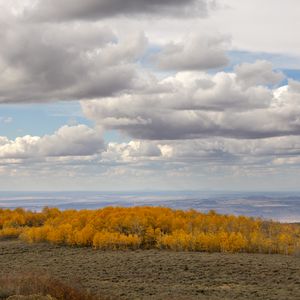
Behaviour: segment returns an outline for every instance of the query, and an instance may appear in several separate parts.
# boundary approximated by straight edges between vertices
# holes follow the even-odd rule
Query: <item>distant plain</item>
[[[52,206],[61,209],[92,209],[101,208],[107,206],[141,206],[145,205],[156,206],[164,206],[176,209],[195,209],[204,212],[211,210],[215,210],[219,213],[224,214],[229,214],[242,215],[265,218],[283,222],[300,222],[300,192],[248,192],[208,191],[157,191],[139,192],[135,191],[129,192],[88,192],[0,192],[0,208],[11,208],[22,207],[26,209],[36,210],[40,210],[45,206]]]

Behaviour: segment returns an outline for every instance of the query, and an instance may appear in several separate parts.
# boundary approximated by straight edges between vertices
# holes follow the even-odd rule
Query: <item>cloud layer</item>
[[[157,140],[178,139],[190,139],[211,137],[215,136],[242,139],[252,139],[291,135],[300,135],[300,125],[298,116],[300,112],[298,82],[291,81],[289,85],[281,88],[273,88],[265,85],[275,83],[282,79],[282,74],[269,70],[269,64],[264,62],[257,62],[252,65],[241,65],[236,68],[237,73],[228,73],[220,72],[214,75],[196,72],[192,73],[179,73],[155,83],[156,87],[148,90],[154,90],[158,92],[132,95],[82,102],[82,107],[86,116],[105,128],[119,130],[132,138]],[[255,80],[255,85],[251,73],[253,68],[257,69],[258,76]]]
[[[1,44],[0,53],[0,67],[2,71],[0,75],[0,103],[42,102],[85,99],[112,95],[121,91],[132,88],[137,80],[137,70],[134,64],[142,54],[148,41],[141,33],[121,40],[107,27],[97,25],[76,24],[70,25],[58,24],[54,25],[50,24],[39,25],[33,24],[24,27],[22,23],[0,27]]]
[[[90,20],[101,19],[119,15],[145,14],[177,16],[184,15],[189,15],[193,14],[202,17],[206,16],[211,8],[215,7],[215,1],[209,0],[188,0],[184,1],[176,0],[102,0],[73,1],[69,0],[64,1],[54,0],[39,0],[33,10],[27,14],[39,20],[55,20],[62,21],[78,19],[85,20]]]
[[[49,157],[65,157],[90,156],[102,151],[104,148],[104,144],[101,133],[84,125],[79,125],[75,126],[63,126],[52,135],[46,135],[42,137],[26,135],[28,136],[19,137],[14,140],[10,140],[6,137],[0,137],[0,161],[13,160],[17,160],[19,159],[24,160],[28,159],[33,160],[38,160]]]
[[[195,34],[187,37],[182,41],[177,43],[173,42],[165,45],[160,53],[153,57],[154,63],[162,70],[184,71],[191,70],[203,70],[223,67],[228,63],[228,59],[226,56],[225,51],[229,42],[228,36],[211,36],[195,35]]]
[[[220,1],[208,0],[153,0],[89,0],[85,1],[31,0],[0,1],[0,124],[1,128],[0,145],[0,190],[7,178],[44,178],[45,182],[50,178],[59,185],[67,177],[76,178],[79,187],[84,180],[86,186],[98,187],[99,182],[108,182],[110,177],[113,188],[118,184],[134,187],[150,184],[151,189],[156,181],[161,186],[183,184],[196,186],[206,178],[226,180],[232,176],[247,178],[273,174],[298,173],[300,158],[300,83],[295,75],[292,80],[284,74],[293,74],[276,68],[268,59],[268,53],[244,54],[241,41],[236,47],[236,34],[246,26],[235,13],[233,9],[238,8],[237,14],[253,6],[252,2],[241,5],[227,0],[221,5],[234,5],[221,10]],[[49,103],[65,101],[64,116],[47,116],[47,120],[56,118],[46,132],[53,132],[49,128],[59,128],[51,134],[44,134],[41,129],[38,137],[27,131],[23,136],[15,137],[24,131],[21,114],[14,111],[19,105]],[[220,32],[223,28],[208,25],[214,22],[221,24],[224,16],[226,28],[230,28],[230,15],[235,27],[233,31]],[[68,101],[80,102],[82,112],[71,113],[71,105]],[[263,3],[261,13],[273,11],[271,5]],[[241,61],[236,66],[228,58],[240,53],[240,57],[233,57],[233,61]],[[88,124],[69,126],[70,122]],[[251,29],[251,39],[257,34]],[[250,34],[243,32],[247,41]],[[280,11],[276,1],[276,12]],[[260,57],[256,62],[252,57]],[[278,57],[285,57],[283,52]]]

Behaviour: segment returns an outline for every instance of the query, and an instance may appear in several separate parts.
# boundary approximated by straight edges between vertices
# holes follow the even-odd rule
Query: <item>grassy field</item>
[[[116,296],[116,299],[217,299],[285,299],[300,299],[300,258],[292,256],[252,254],[235,254],[184,252],[173,252],[153,250],[121,251],[100,251],[89,248],[76,248],[55,246],[46,244],[37,244],[31,245],[15,240],[9,241],[0,241],[0,275],[27,273],[49,274],[65,282],[79,282],[83,287],[95,294]]]

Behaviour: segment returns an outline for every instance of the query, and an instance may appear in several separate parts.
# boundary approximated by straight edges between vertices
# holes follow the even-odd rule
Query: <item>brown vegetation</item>
[[[13,295],[15,296],[10,296],[10,297],[6,299],[9,300],[56,300],[56,299],[48,295],[47,296],[39,295],[31,295],[27,296],[21,295]]]
[[[71,210],[61,211],[55,208],[45,208],[41,213],[26,211],[22,209],[10,210],[0,210],[0,237],[5,238],[19,237],[28,242],[49,242],[54,244],[76,246],[90,246],[101,250],[136,249],[169,249],[179,251],[232,252],[267,253],[290,254],[300,251],[300,226],[291,224],[285,224],[242,216],[220,215],[212,211],[208,215],[192,210],[188,211],[176,210],[160,207],[135,207],[129,208],[109,207],[104,209],[94,210]]]
[[[234,299],[245,300],[253,299],[260,300],[300,300],[300,259],[291,255],[273,255],[263,254],[184,252],[153,250],[119,251],[96,251],[89,247],[67,247],[46,243],[38,243],[30,244],[17,240],[0,241],[0,275],[19,273],[51,274],[51,276],[68,285],[71,280],[73,286],[87,290],[96,295],[109,295],[126,300],[169,300],[173,299],[196,300],[230,300]]]
[[[0,278],[0,299],[5,299],[14,300],[20,299],[53,300],[94,300],[109,299],[96,297],[85,291],[80,287],[75,287],[75,284],[67,284],[49,275],[42,274],[36,273],[25,273],[21,274],[19,273],[17,274],[11,274],[4,276],[3,274]]]

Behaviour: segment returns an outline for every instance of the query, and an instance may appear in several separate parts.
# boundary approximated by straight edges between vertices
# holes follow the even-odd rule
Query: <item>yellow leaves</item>
[[[215,234],[209,233],[200,232],[194,235],[196,236],[194,237],[195,241],[195,251],[215,252],[219,252],[220,250],[220,243],[217,236]]]
[[[162,248],[171,249],[171,250],[180,251],[190,251],[194,250],[193,247],[193,238],[192,234],[187,233],[182,230],[179,230],[169,235],[164,235],[160,237],[158,241],[158,245]]]
[[[0,240],[3,239],[17,238],[22,232],[22,228],[18,228],[9,227],[5,228],[4,227],[1,231],[0,229]]]
[[[108,232],[102,231],[104,232],[99,232],[94,236],[93,243],[94,248],[104,250],[113,250],[138,249],[141,243],[141,239],[136,235],[128,235],[117,233]]]
[[[228,246],[227,251],[232,252],[240,252],[245,251],[248,241],[240,232],[236,233],[230,233],[228,240]]]
[[[71,244],[69,240],[69,244],[80,246],[91,246],[93,242],[94,237],[96,233],[96,230],[90,225],[86,225],[82,230],[76,231],[73,237]]]
[[[157,242],[161,236],[162,234],[160,228],[153,229],[152,227],[147,227],[147,228],[143,236],[143,244],[144,248],[150,249],[152,248],[156,248],[157,244]]]
[[[203,233],[203,232],[191,234],[192,233],[187,233],[181,230],[182,231],[177,231],[170,235],[164,235],[160,237],[158,243],[160,247],[177,251],[194,251],[217,252],[239,252],[244,251],[247,244],[247,240],[239,233],[234,233],[220,232],[215,234],[209,233]]]
[[[48,240],[48,234],[50,230],[50,227],[48,226],[43,226],[41,227],[36,227],[28,228],[25,230],[24,231],[20,237],[21,239],[30,243],[39,242],[44,242]]]
[[[68,241],[70,236],[72,235],[73,229],[72,231],[72,226],[69,224],[63,224],[56,227],[50,227],[50,229],[47,235],[47,240],[53,243],[58,244],[67,244]]]
[[[132,207],[128,208],[118,207],[109,207],[98,210],[71,210],[61,211],[55,208],[44,208],[41,214],[20,209],[8,210],[0,209],[0,237],[18,237],[21,233],[21,238],[29,242],[46,242],[75,246],[89,246],[98,249],[135,249],[139,248],[148,249],[155,248],[179,251],[203,251],[276,253],[291,254],[300,246],[300,226],[284,224],[241,216],[220,215],[213,211],[207,214],[200,213],[194,210],[187,211],[175,210],[163,207]]]
[[[21,239],[31,243],[38,242],[43,242],[47,241],[56,244],[67,244],[69,241],[70,235],[71,237],[73,233],[72,226],[69,224],[64,224],[56,228],[48,225],[47,225],[39,227],[25,228],[21,236]]]
[[[280,249],[281,252],[287,254],[291,254],[293,251],[294,246],[293,243],[294,242],[292,236],[285,233],[281,233],[279,236],[278,240]],[[299,241],[300,243],[300,240]]]

